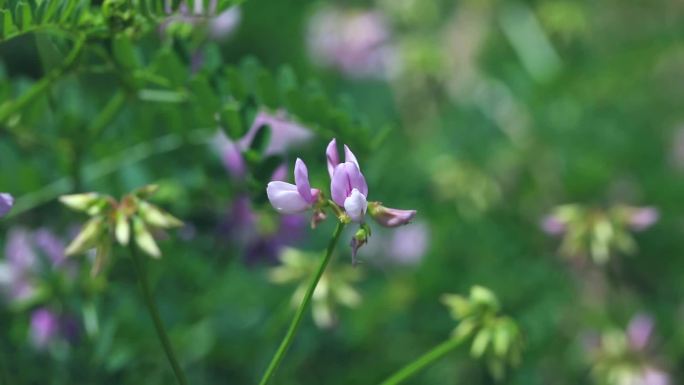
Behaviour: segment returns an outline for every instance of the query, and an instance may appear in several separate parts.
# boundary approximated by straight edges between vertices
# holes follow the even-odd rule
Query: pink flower
[[[336,140],[334,138],[329,144],[326,151],[328,166],[328,170],[331,176],[331,195],[334,202],[345,209],[347,213],[354,222],[362,222],[368,206],[367,200],[368,188],[365,178],[361,172],[356,157],[346,145],[344,145],[345,157],[345,163],[339,163],[339,157]]]
[[[273,181],[268,183],[267,188],[268,199],[276,210],[283,214],[290,214],[301,213],[312,207],[318,198],[319,190],[310,188],[307,168],[305,164],[301,159],[297,158],[294,171],[295,181],[295,185],[280,181]]]

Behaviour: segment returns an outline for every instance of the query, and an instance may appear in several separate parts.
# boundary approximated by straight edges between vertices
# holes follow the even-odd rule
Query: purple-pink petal
[[[381,206],[377,210],[371,211],[374,219],[381,225],[387,227],[396,227],[408,224],[415,216],[417,212],[416,210],[404,210],[385,207]]]
[[[267,184],[267,192],[268,198],[273,207],[279,212],[285,214],[293,214],[305,211],[310,207],[310,203],[305,200],[299,193],[296,186],[285,182],[274,181]]]
[[[360,170],[360,167],[358,162],[357,159],[353,153],[346,144],[345,146],[344,144],[345,157],[345,161],[355,163]]]
[[[332,139],[328,145],[326,149],[326,154],[328,171],[331,178],[332,178],[335,169],[340,162],[339,159],[339,155],[337,150],[337,146],[336,139]]]
[[[311,188],[308,175],[308,170],[304,162],[300,158],[296,158],[294,173],[295,182],[296,186],[299,193],[302,198],[309,203],[313,203],[314,200],[312,195]]]
[[[355,163],[350,162],[346,162],[340,164],[335,168],[331,182],[331,195],[333,199],[338,205],[343,206],[346,199],[351,193],[353,189],[357,189],[362,194],[367,197],[368,189],[365,179]]]

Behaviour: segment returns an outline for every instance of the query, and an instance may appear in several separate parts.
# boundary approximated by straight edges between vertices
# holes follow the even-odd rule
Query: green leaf
[[[30,6],[26,2],[20,1],[17,5],[15,13],[17,20],[17,25],[20,30],[25,30],[31,27],[33,18],[31,12]]]
[[[235,140],[243,136],[246,131],[246,125],[243,124],[239,105],[235,102],[230,102],[223,106],[219,115],[219,123],[228,137]]]
[[[112,48],[114,56],[118,64],[127,69],[134,69],[139,67],[140,62],[136,50],[128,36],[121,34],[114,38]]]
[[[57,12],[57,11],[62,3],[61,1],[54,1],[46,0],[45,3],[48,3],[47,8],[45,11],[44,17],[41,21],[46,22],[51,21]]]
[[[271,139],[272,132],[272,128],[268,125],[264,125],[258,128],[250,146],[250,151],[253,151],[261,155],[264,153]]]
[[[229,90],[233,97],[239,100],[245,99],[247,95],[246,87],[240,73],[236,68],[232,67],[228,67],[224,70],[224,74],[228,81]]]
[[[258,165],[254,171],[254,174],[257,180],[265,183],[271,180],[271,178],[274,172],[279,166],[283,164],[284,160],[281,156],[277,156],[273,155],[266,158]]]
[[[485,352],[491,338],[491,331],[488,329],[481,329],[477,334],[474,339],[471,348],[471,355],[476,358],[481,357]]]
[[[280,106],[279,99],[278,90],[276,86],[276,82],[270,72],[266,70],[261,70],[257,76],[257,94],[259,99],[261,103],[269,107],[274,109]]]
[[[0,31],[2,31],[2,37],[7,38],[11,36],[15,32],[17,28],[14,24],[10,10],[0,10],[1,14],[0,22],[2,23],[2,28]]]

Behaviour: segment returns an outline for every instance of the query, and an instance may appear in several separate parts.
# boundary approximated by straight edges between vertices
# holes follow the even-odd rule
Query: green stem
[[[305,312],[310,302],[318,283],[326,268],[331,258],[334,249],[345,226],[343,222],[339,222],[328,245],[324,256],[318,269],[310,282],[303,299],[298,308],[287,332],[270,363],[259,384],[266,385],[274,374],[292,342]]]
[[[0,123],[4,123],[18,111],[38,97],[66,72],[73,66],[83,49],[86,39],[84,35],[77,38],[73,48],[68,54],[61,66],[51,71],[44,77],[37,82],[26,92],[18,97],[14,102],[10,102],[0,106]]]
[[[187,381],[175,355],[169,339],[162,322],[157,308],[152,296],[145,268],[145,261],[139,255],[134,244],[134,240],[131,238],[129,248],[138,277],[143,296],[161,343],[166,354],[167,358],[171,365],[177,380],[180,385],[187,385]]]
[[[397,385],[409,378],[444,356],[457,347],[462,343],[463,339],[457,338],[452,338],[437,346],[403,368],[381,383],[380,385]]]

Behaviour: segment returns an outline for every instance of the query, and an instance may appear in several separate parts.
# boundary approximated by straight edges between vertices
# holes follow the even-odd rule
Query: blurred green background
[[[677,1],[455,1],[437,0],[317,1],[313,2],[248,0],[219,14],[197,17],[179,8],[154,25],[123,9],[100,15],[101,1],[83,6],[92,32],[66,20],[20,33],[15,1],[1,1],[5,27],[9,16],[19,28],[0,41],[0,188],[17,198],[12,212],[0,221],[0,294],[0,365],[8,384],[170,384],[174,381],[141,299],[127,250],[115,247],[104,273],[90,277],[91,256],[77,256],[64,263],[59,252],[87,218],[58,204],[60,194],[95,191],[118,197],[147,183],[161,185],[154,201],[187,224],[159,238],[163,259],[148,262],[155,295],[190,384],[256,384],[287,327],[298,282],[275,283],[272,272],[283,252],[318,259],[333,229],[332,219],[312,231],[306,218],[280,218],[265,200],[265,185],[278,164],[287,164],[289,180],[296,157],[306,160],[313,186],[328,190],[324,148],[333,136],[354,150],[370,187],[369,199],[419,212],[413,223],[395,230],[381,230],[377,225],[357,267],[351,268],[349,233],[344,234],[329,272],[330,288],[342,287],[347,294],[318,299],[319,319],[308,315],[273,384],[373,384],[449,337],[456,324],[439,298],[445,293],[467,293],[471,285],[485,285],[498,295],[503,311],[518,322],[525,337],[522,360],[499,379],[464,346],[406,383],[415,384],[575,384],[654,385],[677,384],[684,374],[682,221],[684,204],[684,4]],[[262,148],[242,148],[247,170],[240,176],[226,158],[231,145],[244,135],[259,110],[305,127],[311,137],[274,154]],[[87,37],[77,60],[64,66],[81,33]],[[25,105],[15,103],[47,78],[50,83]],[[272,140],[281,126],[270,124]]]

